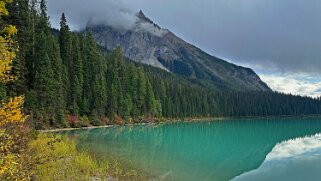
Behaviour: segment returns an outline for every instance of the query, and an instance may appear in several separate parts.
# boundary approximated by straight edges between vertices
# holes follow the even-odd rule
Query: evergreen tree
[[[50,57],[53,71],[54,75],[53,88],[56,95],[57,95],[54,101],[54,111],[55,115],[53,124],[58,127],[65,127],[66,125],[65,115],[66,107],[66,102],[64,94],[65,90],[64,89],[63,83],[64,67],[62,63],[62,61],[60,57],[60,53],[59,44],[56,38],[51,35],[50,37],[49,35],[48,41],[49,49],[51,50]]]
[[[72,48],[72,55],[73,59],[72,62],[72,66],[70,67],[71,71],[70,82],[71,88],[70,86],[71,92],[71,113],[75,115],[79,114],[79,109],[82,103],[82,99],[83,81],[83,64],[81,55],[80,50],[79,40],[77,36],[75,34],[72,38],[73,45]]]
[[[71,85],[71,79],[70,77],[72,73],[71,71],[72,63],[72,45],[71,34],[64,12],[61,17],[60,26],[59,42],[60,48],[60,55],[64,66],[63,75],[63,80],[65,93],[64,93],[67,105],[67,109],[71,112],[72,112],[73,105],[72,107]]]
[[[84,85],[88,92],[83,91],[86,95],[86,98],[89,102],[89,110],[95,110],[99,116],[105,115],[105,111],[107,96],[105,73],[105,67],[103,61],[104,60],[99,50],[96,45],[96,43],[92,36],[93,35],[87,34],[84,39],[86,48],[84,53],[86,54],[84,61],[86,63],[84,71],[85,79]]]
[[[15,41],[19,42],[19,52],[13,62],[12,74],[17,78],[8,84],[8,89],[11,94],[17,95],[21,95],[28,91],[28,77],[27,60],[30,55],[31,43],[30,45],[31,39],[31,25],[29,7],[29,0],[16,0],[11,3],[7,5],[10,13],[7,20],[8,24],[11,24],[15,26],[19,29],[16,36],[15,35],[16,40]]]
[[[56,97],[56,93],[54,87],[54,74],[51,62],[47,52],[48,52],[47,48],[48,44],[47,38],[45,34],[41,33],[37,39],[37,45],[36,43],[37,52],[35,56],[36,60],[36,67],[35,78],[34,89],[37,97],[36,100],[38,104],[36,112],[40,112],[41,117],[37,118],[48,124],[49,123],[53,127],[55,105],[54,105]]]
[[[139,110],[139,115],[143,115],[146,111],[146,107],[144,103],[146,94],[146,81],[145,76],[141,67],[138,68],[137,89],[137,96],[136,105],[138,112]]]
[[[146,106],[146,112],[148,116],[153,117],[155,116],[153,115],[157,115],[157,108],[156,101],[155,99],[153,90],[151,85],[149,81],[147,79],[146,88],[146,98],[145,102]]]
[[[119,107],[123,106],[124,102],[120,102],[122,101],[120,98],[122,93],[120,87],[120,78],[118,73],[119,69],[119,58],[118,56],[119,50],[115,50],[110,57],[110,63],[108,63],[107,68],[107,72],[106,76],[107,82],[107,92],[108,96],[107,113],[109,117],[113,118],[117,115],[119,114]]]
[[[46,2],[34,0],[15,0],[12,4],[8,5],[10,17],[1,19],[0,29],[7,24],[16,25],[19,30],[17,39],[20,43],[19,50],[17,57],[13,63],[13,74],[19,80],[6,85],[2,83],[0,87],[0,95],[2,99],[10,95],[26,93],[26,110],[30,112],[36,127],[40,128],[52,126],[57,127],[67,127],[65,117],[70,114],[74,116],[89,116],[92,125],[102,125],[101,120],[107,116],[111,120],[122,118],[127,121],[134,120],[142,120],[146,118],[162,117],[169,118],[204,117],[259,116],[298,115],[321,114],[321,98],[316,99],[298,96],[288,95],[276,92],[237,92],[229,90],[219,91],[211,86],[207,82],[178,76],[153,67],[124,60],[121,48],[117,47],[111,54],[106,55],[102,53],[93,36],[88,33],[71,33],[64,14],[62,14],[59,33],[51,28],[48,20]]]
[[[139,109],[137,105],[138,99],[138,93],[137,95],[138,87],[138,78],[137,71],[136,67],[132,64],[130,64],[128,72],[129,77],[128,84],[128,95],[130,96],[132,105],[131,108],[130,114],[133,118],[137,118],[139,115]]]

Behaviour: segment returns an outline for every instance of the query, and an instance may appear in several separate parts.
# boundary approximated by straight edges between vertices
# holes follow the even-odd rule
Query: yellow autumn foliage
[[[16,50],[13,45],[14,43],[12,39],[11,40],[11,36],[17,33],[17,29],[14,26],[10,25],[6,27],[5,27],[2,32],[3,32],[4,36],[0,36],[0,81],[5,82],[13,79],[13,78],[10,74],[10,72],[12,68],[12,62],[16,57]]]
[[[30,156],[22,154],[26,148],[27,143],[28,139],[27,132],[27,128],[22,124],[27,118],[21,111],[24,101],[24,97],[20,96],[9,99],[9,101],[0,100],[0,180],[30,180],[29,174],[25,171],[29,157]],[[16,27],[11,25],[1,26],[2,28],[0,31],[0,82],[6,83],[14,78],[11,74],[12,67],[12,63],[16,56],[17,49],[15,48],[16,42],[12,41],[12,36],[17,33]],[[6,8],[6,3],[12,2],[12,0],[0,0],[0,23],[2,23],[1,18],[3,16],[8,16],[8,11]]]
[[[10,72],[12,68],[12,62],[16,57],[16,52],[17,50],[14,45],[14,42],[11,37],[17,33],[17,31],[16,27],[11,25],[7,25],[1,30],[0,31],[1,34],[0,39],[0,80],[1,82],[5,82],[13,79],[13,78],[10,74]],[[8,11],[6,8],[6,3],[9,3],[13,1],[11,0],[0,0],[0,19],[1,21],[1,16],[6,16],[8,15]]]
[[[27,116],[24,115],[21,110],[24,100],[22,96],[10,99],[7,103],[1,103],[0,114],[0,179],[11,180],[29,180],[27,174],[25,167],[27,162],[26,163],[26,158],[28,158],[28,155],[23,155],[23,153],[26,148],[26,144],[28,139],[27,134],[27,130],[22,123],[26,120]]]
[[[2,104],[2,106],[0,109],[0,127],[4,126],[5,124],[12,123],[21,123],[25,121],[27,117],[21,112],[21,108],[24,102],[24,98],[21,96],[10,99],[8,103]]]
[[[0,110],[0,177],[5,174],[10,178],[15,178],[20,175],[15,174],[20,170],[21,165],[20,156],[19,154],[23,149],[20,144],[17,143],[19,139],[23,140],[22,133],[19,129],[23,128],[18,124],[24,122],[27,117],[20,111],[24,101],[23,97],[19,96],[9,100],[10,101],[6,103],[2,103]],[[7,130],[7,126],[12,124],[16,125],[12,128]]]
[[[10,74],[12,67],[12,62],[16,57],[16,49],[13,41],[11,37],[17,33],[16,27],[11,25],[7,25],[1,30],[0,41],[0,81],[5,82],[14,78]],[[24,100],[22,96],[10,99],[7,103],[1,100],[0,105],[0,130],[3,125],[9,123],[13,123],[24,122],[26,118],[21,112],[21,108],[24,102]],[[0,20],[3,15],[7,16],[8,12],[6,8],[6,3],[12,2],[12,0],[0,0]]]
[[[30,170],[32,163],[32,159],[30,154],[26,153],[27,148],[27,144],[29,141],[29,135],[28,137],[29,132],[28,128],[20,124],[17,124],[8,129],[1,129],[0,132],[0,180],[30,180],[30,174],[31,176]]]
[[[8,15],[8,11],[5,6],[7,2],[8,3],[11,3],[13,1],[11,0],[1,0],[0,3],[0,15]]]
[[[22,96],[10,99],[7,103],[1,103],[0,114],[0,180],[29,180],[28,172],[26,170],[26,163],[31,163],[25,160],[30,159],[28,156],[23,154],[26,148],[27,140],[28,142],[27,131],[28,131],[26,127],[24,127],[22,123],[26,120],[27,116],[24,115],[21,110],[24,100]]]

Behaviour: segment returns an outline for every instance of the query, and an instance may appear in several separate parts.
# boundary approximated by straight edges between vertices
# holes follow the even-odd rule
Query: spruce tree
[[[139,110],[137,104],[137,99],[138,99],[137,95],[138,77],[137,72],[137,68],[132,64],[130,64],[128,70],[128,90],[128,94],[131,99],[131,101],[130,101],[132,104],[130,114],[133,118],[137,118],[139,114]]]
[[[72,110],[71,90],[71,82],[70,84],[71,78],[70,79],[71,74],[72,58],[72,46],[71,33],[69,27],[67,23],[66,17],[64,13],[62,13],[60,24],[59,44],[60,46],[60,55],[64,66],[63,75],[62,79],[63,79],[64,84],[65,96],[68,111]]]
[[[107,113],[109,117],[113,119],[118,113],[119,111],[119,105],[121,100],[119,99],[120,87],[120,81],[118,72],[119,70],[118,65],[117,52],[115,51],[114,50],[108,61],[106,78],[107,80],[107,92],[108,96]]]
[[[146,94],[146,80],[142,67],[139,67],[138,69],[137,90],[137,98],[136,103],[137,109],[139,112],[139,116],[144,116],[144,114],[146,111],[146,107],[144,103]]]
[[[146,84],[146,97],[145,101],[146,107],[146,112],[149,117],[155,117],[153,116],[157,114],[157,107],[155,98],[154,94],[153,89],[149,81],[147,79]]]
[[[53,85],[52,86],[56,95],[57,95],[55,100],[54,101],[54,114],[55,112],[54,122],[55,126],[60,127],[65,127],[66,125],[65,115],[66,107],[66,102],[65,98],[64,93],[65,92],[63,84],[64,66],[60,57],[60,52],[58,40],[53,36],[51,34],[48,38],[48,45],[50,50],[50,58],[51,60],[54,77]]]
[[[70,76],[71,100],[71,113],[75,115],[79,115],[79,110],[81,106],[82,102],[83,81],[83,64],[81,55],[80,50],[79,40],[77,36],[73,34],[72,39],[73,44],[72,47],[72,63],[70,69],[72,70],[68,71],[72,74]]]
[[[51,61],[48,55],[48,48],[47,50],[48,43],[46,35],[43,32],[38,36],[36,45],[37,51],[36,56],[35,54],[36,62],[34,88],[37,98],[36,100],[38,104],[37,109],[33,111],[40,111],[41,118],[37,118],[42,120],[48,125],[54,126],[54,115],[56,94],[54,86],[55,82],[54,78],[54,74]]]
[[[21,95],[28,91],[28,76],[27,61],[30,55],[31,46],[30,41],[31,43],[31,25],[29,7],[29,0],[16,0],[11,3],[7,4],[8,11],[10,16],[8,16],[7,23],[16,26],[19,31],[17,32],[17,36],[15,36],[17,42],[19,42],[19,52],[13,62],[12,67],[12,73],[16,79],[8,84],[8,89],[10,94],[17,95]]]

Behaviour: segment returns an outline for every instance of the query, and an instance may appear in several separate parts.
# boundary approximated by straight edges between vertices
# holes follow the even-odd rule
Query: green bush
[[[38,137],[29,144],[29,153],[33,159],[34,165],[30,172],[33,173],[34,180],[49,181],[54,180],[65,181],[74,180],[72,181],[83,180],[106,180],[106,178],[113,178],[117,180],[147,180],[136,171],[132,169],[126,169],[121,165],[119,161],[110,161],[102,159],[99,162],[91,157],[85,152],[81,152],[77,150],[75,142],[58,135],[48,134],[39,134]]]
[[[80,117],[80,127],[86,127],[90,126],[90,121],[88,117],[87,116],[84,116]]]

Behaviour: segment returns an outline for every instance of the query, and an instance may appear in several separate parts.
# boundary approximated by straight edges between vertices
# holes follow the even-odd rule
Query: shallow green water
[[[127,162],[149,174],[154,180],[196,181],[207,180],[216,181],[214,180],[223,181],[232,179],[249,171],[259,168],[267,156],[278,143],[282,143],[292,139],[308,136],[313,136],[318,133],[321,133],[321,119],[296,119],[281,119],[239,120],[232,120],[185,123],[184,122],[152,125],[136,126],[129,126],[86,130],[72,131],[63,133],[77,140],[79,148],[86,149],[92,154],[103,156],[112,155],[123,161]]]

